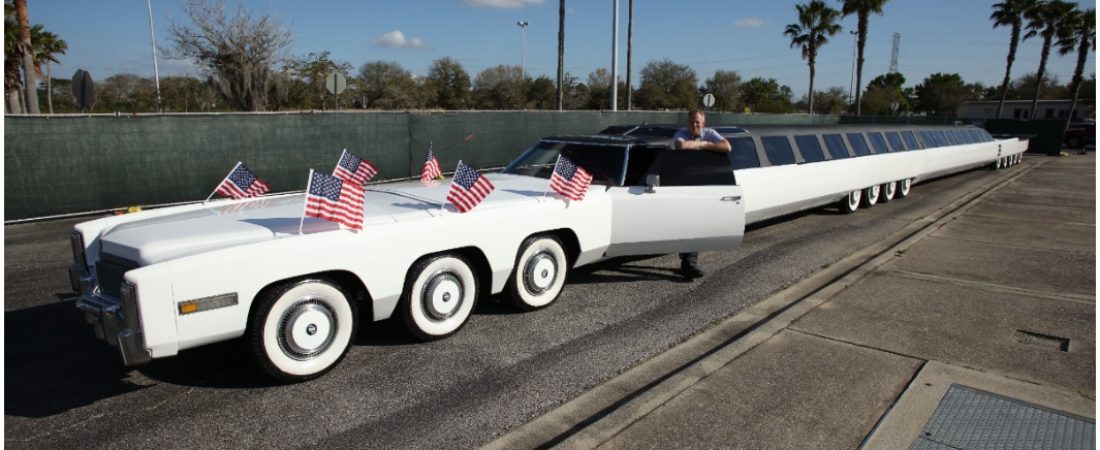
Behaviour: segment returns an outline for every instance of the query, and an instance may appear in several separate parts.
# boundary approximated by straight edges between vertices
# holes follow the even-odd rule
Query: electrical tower
[[[891,59],[890,68],[889,73],[898,73],[898,59],[900,43],[900,33],[895,32],[893,35],[893,43]]]

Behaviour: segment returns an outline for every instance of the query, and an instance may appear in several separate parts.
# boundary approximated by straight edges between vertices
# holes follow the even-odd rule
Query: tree
[[[34,63],[36,75],[43,75],[40,65],[45,64],[46,69],[44,74],[46,83],[48,112],[53,115],[52,84],[52,73],[50,67],[50,62],[59,63],[56,55],[65,54],[68,48],[66,42],[53,33],[43,29],[42,25],[35,25],[32,29],[32,39],[34,51]]]
[[[856,109],[856,115],[861,115],[861,107],[860,107],[862,71],[864,62],[864,51],[867,37],[869,16],[871,13],[882,14],[884,5],[889,0],[843,0],[842,13],[845,17],[852,14],[857,14],[857,59],[855,93]]]
[[[562,87],[564,92],[563,97],[563,108],[567,110],[573,110],[584,109],[587,102],[589,93],[587,86],[579,82],[578,78],[567,72],[566,72],[562,83]]]
[[[792,111],[791,96],[791,89],[786,86],[780,86],[775,79],[767,79],[756,77],[740,85],[741,101],[750,112],[773,113],[786,113]]]
[[[669,59],[649,62],[641,71],[641,82],[637,93],[639,106],[648,109],[694,109],[699,107],[698,82],[696,74],[690,67],[677,64]]]
[[[187,0],[184,5],[184,12],[191,22],[191,27],[173,22],[169,28],[169,39],[174,45],[174,58],[194,60],[211,79],[220,95],[237,110],[260,111],[268,109],[268,100],[276,74],[273,66],[282,59],[281,52],[292,42],[293,36],[280,21],[265,13],[254,19],[239,3],[233,15],[227,15],[224,0]]]
[[[713,77],[705,81],[705,92],[715,95],[714,109],[721,111],[737,111],[741,109],[740,98],[740,91],[741,77],[737,72],[731,71],[717,70]]]
[[[8,113],[22,113],[20,90],[22,86],[22,81],[20,77],[20,66],[22,59],[19,43],[19,28],[16,20],[14,4],[8,0],[4,2],[5,26],[4,30],[5,38],[4,42],[5,60],[4,70],[5,74],[4,81]]]
[[[99,83],[95,103],[97,108],[101,110],[127,112],[134,113],[155,110],[156,106],[155,99],[155,88],[153,80],[128,73],[123,73],[110,76]]]
[[[557,89],[554,82],[548,76],[541,76],[528,83],[527,96],[529,101],[526,109],[536,109],[543,110],[556,109],[557,101]]]
[[[585,105],[585,109],[604,110],[610,109],[611,76],[610,71],[604,68],[599,68],[594,71],[589,73],[586,84],[587,88],[587,97]]]
[[[215,107],[217,94],[211,85],[193,77],[187,76],[173,76],[161,78],[161,90],[163,110],[170,112],[208,111]]]
[[[523,70],[520,66],[511,66],[500,65],[488,68],[479,73],[474,79],[472,96],[475,104],[478,108],[485,109],[512,110],[525,108],[527,104],[527,79],[524,75]]]
[[[27,0],[14,0],[14,4],[16,15],[16,20],[19,31],[19,44],[18,42],[19,53],[22,58],[22,66],[24,78],[23,88],[25,98],[27,105],[27,112],[30,114],[39,114],[37,91],[37,84],[35,78],[34,62],[33,58],[34,54],[30,31],[31,27],[29,23]]]
[[[1013,82],[1010,94],[1010,98],[1015,99],[1032,99],[1036,93],[1035,88],[1037,81],[1037,75],[1034,73],[1029,73],[1022,76]],[[1063,99],[1069,96],[1065,87],[1059,83],[1058,77],[1054,76],[1047,76],[1041,81],[1039,92],[1039,100],[1046,100]]]
[[[416,104],[413,94],[415,85],[412,75],[397,62],[374,61],[362,65],[359,70],[359,76],[362,87],[362,94],[366,99],[366,106],[375,109],[406,109],[413,108]]]
[[[934,115],[948,116],[956,114],[957,109],[964,101],[968,100],[971,92],[959,74],[933,73],[914,89],[917,99],[916,109]]]
[[[292,104],[301,109],[312,109],[316,107],[325,108],[326,100],[331,94],[327,90],[325,83],[328,76],[334,73],[346,74],[352,70],[351,64],[345,61],[333,61],[329,51],[323,51],[319,53],[310,53],[304,57],[293,57],[284,62],[284,88],[286,92],[286,96]]]
[[[436,107],[449,110],[470,109],[470,94],[471,82],[468,74],[457,60],[449,57],[444,57],[434,61],[430,67],[425,82],[425,89],[429,91],[430,99],[428,103],[432,107]]]
[[[838,33],[844,28],[836,23],[840,17],[840,12],[828,6],[822,0],[812,0],[808,3],[796,5],[799,23],[788,24],[783,34],[791,39],[790,48],[798,46],[801,50],[802,58],[807,60],[809,68],[809,110],[812,115],[814,103],[813,90],[816,60],[818,49],[828,42],[828,38]]]
[[[1020,40],[1025,13],[1036,7],[1038,0],[1005,0],[1000,3],[994,4],[990,19],[994,21],[993,27],[1008,26],[1011,30],[1009,50],[1006,63],[1005,75],[1001,87],[1000,99],[995,117],[1000,118],[1010,85],[1011,72]]]
[[[888,73],[877,76],[869,82],[865,93],[861,99],[863,110],[874,115],[893,115],[892,102],[898,102],[898,112],[906,112],[911,110],[910,102],[903,92],[903,86],[906,80],[901,73]]]
[[[816,114],[839,114],[845,111],[848,100],[848,94],[844,88],[840,87],[832,87],[825,91],[819,91],[814,94],[816,100],[813,112]],[[798,102],[803,107],[808,107],[808,95]]]
[[[1049,56],[1051,47],[1056,36],[1063,32],[1067,16],[1073,11],[1074,5],[1061,0],[1051,0],[1040,4],[1026,12],[1028,22],[1027,27],[1028,31],[1023,38],[1027,39],[1038,35],[1043,37],[1043,41],[1039,67],[1036,73],[1035,91],[1033,97],[1032,108],[1030,117],[1034,118],[1038,108],[1039,95]]]
[[[1063,33],[1058,37],[1059,54],[1064,55],[1072,53],[1076,46],[1077,60],[1072,80],[1070,84],[1069,91],[1072,100],[1070,110],[1067,116],[1067,127],[1072,119],[1075,111],[1082,84],[1083,75],[1088,55],[1090,49],[1095,50],[1096,45],[1095,24],[1095,9],[1090,9],[1083,11],[1076,10],[1070,15]]]

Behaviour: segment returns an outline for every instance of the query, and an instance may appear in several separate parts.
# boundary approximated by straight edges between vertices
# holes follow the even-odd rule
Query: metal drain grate
[[[1095,449],[1095,425],[1093,421],[988,393],[954,383],[950,388],[927,423],[921,435],[913,444],[911,450],[966,449],[970,450],[1001,449],[1025,450],[1046,449]]]

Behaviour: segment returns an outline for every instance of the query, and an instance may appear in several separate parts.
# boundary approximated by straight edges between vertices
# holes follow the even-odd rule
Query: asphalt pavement
[[[756,448],[760,449],[1095,448],[1096,161],[1093,154],[1058,157],[1031,156],[975,191],[723,321],[675,347],[591,389],[559,407],[501,435],[483,448]]]

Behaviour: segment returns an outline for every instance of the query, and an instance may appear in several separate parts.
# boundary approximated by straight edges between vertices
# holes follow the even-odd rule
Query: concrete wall
[[[641,123],[684,123],[686,112],[516,111],[455,112],[341,112],[274,114],[208,114],[36,116],[5,116],[5,221],[146,205],[202,200],[211,192],[238,160],[243,162],[278,192],[304,189],[309,168],[330,173],[344,147],[375,163],[380,169],[378,180],[405,178],[419,173],[428,144],[432,143],[445,171],[451,171],[461,158],[476,167],[502,166],[542,137],[559,134],[591,134],[611,124]],[[760,124],[837,123],[837,116],[712,113],[707,116],[710,124]]]

